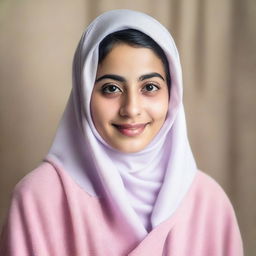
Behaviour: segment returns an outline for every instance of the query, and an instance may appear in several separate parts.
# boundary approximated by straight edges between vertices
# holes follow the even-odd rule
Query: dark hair
[[[126,30],[121,30],[110,34],[105,37],[101,42],[99,46],[99,56],[98,63],[100,64],[107,55],[113,48],[116,44],[121,43],[125,43],[132,46],[137,47],[143,47],[151,49],[161,60],[164,66],[164,69],[166,74],[166,78],[168,86],[170,86],[170,80],[169,64],[166,56],[164,52],[160,46],[150,37],[142,32],[134,29],[124,29]]]

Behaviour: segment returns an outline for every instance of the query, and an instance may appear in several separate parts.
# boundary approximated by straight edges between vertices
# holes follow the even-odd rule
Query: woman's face
[[[94,124],[98,132],[107,143],[114,148],[122,152],[128,153],[132,153],[140,151],[148,145],[159,131],[165,121],[168,109],[168,102],[169,98],[165,72],[163,64],[161,60],[152,50],[145,48],[132,47],[126,44],[117,44],[108,54],[98,66],[95,84],[93,90],[91,100],[91,113]]]

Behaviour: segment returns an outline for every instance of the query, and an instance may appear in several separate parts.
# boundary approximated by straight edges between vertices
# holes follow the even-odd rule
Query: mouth
[[[131,137],[137,136],[141,134],[142,134],[146,127],[149,123],[141,123],[137,124],[112,124],[121,134],[126,136]]]

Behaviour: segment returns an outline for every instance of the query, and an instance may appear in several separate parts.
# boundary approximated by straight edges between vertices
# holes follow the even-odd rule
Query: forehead
[[[147,72],[152,71],[164,72],[163,64],[160,58],[155,54],[153,50],[143,47],[137,47],[122,43],[123,44],[116,44],[110,51],[98,66],[98,72],[113,72],[113,70],[116,72],[120,72],[124,70],[136,71],[143,71]]]

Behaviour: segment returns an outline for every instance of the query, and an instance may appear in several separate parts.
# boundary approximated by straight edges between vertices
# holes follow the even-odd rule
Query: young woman
[[[117,256],[121,255],[140,256],[174,255],[181,256],[236,256],[243,255],[241,238],[235,215],[229,200],[218,184],[211,178],[197,169],[187,138],[185,118],[182,102],[182,77],[178,53],[173,40],[168,31],[158,22],[145,14],[127,10],[115,10],[103,14],[94,20],[82,37],[74,57],[73,74],[73,88],[65,111],[52,146],[44,162],[35,170],[22,179],[15,187],[9,214],[2,237],[2,255],[21,256],[35,255],[42,256],[50,255],[73,256],[92,255]]]

